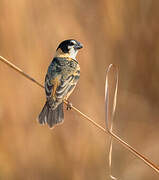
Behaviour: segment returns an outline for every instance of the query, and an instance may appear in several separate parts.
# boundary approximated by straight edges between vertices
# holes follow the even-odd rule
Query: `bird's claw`
[[[70,110],[72,109],[72,103],[71,102],[67,102],[67,108],[65,109]]]

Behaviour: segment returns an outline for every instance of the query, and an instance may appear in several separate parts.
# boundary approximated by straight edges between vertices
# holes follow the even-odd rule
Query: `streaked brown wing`
[[[65,99],[65,98],[67,95],[72,89],[76,84],[74,81],[74,75],[69,76],[66,80],[67,81],[61,82],[61,84],[57,87],[55,97],[58,99]]]
[[[46,75],[45,82],[45,90],[47,98],[48,99],[53,96],[54,97],[56,93],[56,90],[60,83],[60,81],[61,75],[56,76],[54,79],[50,80],[51,79],[47,76],[49,75]]]
[[[77,70],[68,75],[67,79],[63,80],[62,80],[61,76],[62,78],[61,74],[58,75],[51,80],[50,79],[47,75],[46,77],[45,82],[45,88],[47,99],[49,99],[51,97],[55,98],[57,100],[62,99],[62,100],[69,97],[69,96],[72,92],[79,79],[80,75],[80,68],[78,64],[76,69]]]

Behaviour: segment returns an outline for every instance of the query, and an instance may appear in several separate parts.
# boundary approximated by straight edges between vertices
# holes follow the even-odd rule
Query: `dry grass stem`
[[[72,106],[72,109],[79,113],[80,115],[86,119],[92,124],[102,131],[107,134],[115,140],[122,145],[133,154],[138,158],[141,160],[152,169],[156,172],[159,173],[159,167],[158,167],[147,158],[140,153],[132,147],[118,136],[116,135],[108,129],[105,129],[94,121],[89,117],[76,108],[77,107]],[[8,65],[10,67],[15,70],[22,75],[36,84],[42,88],[44,88],[44,86],[42,85],[37,81],[24,72],[19,68],[12,63],[6,59],[4,57],[0,56],[0,60],[4,63]],[[67,103],[67,101],[63,101],[65,102],[66,105]]]
[[[106,71],[106,75],[105,88],[105,117],[106,127],[107,129],[110,133],[111,134],[113,130],[113,124],[114,118],[116,107],[117,98],[118,84],[118,68],[114,65],[110,64]],[[113,144],[113,140],[111,136],[110,136],[109,153],[108,160],[109,158],[109,175],[111,179],[116,180],[118,179],[112,175],[112,154]],[[111,70],[115,69],[115,73],[113,73],[115,76],[115,88],[113,88],[109,87],[109,74]],[[110,97],[110,93],[112,93],[113,94],[112,105],[110,105],[110,101],[111,101]],[[113,91],[114,89],[114,93]],[[112,108],[112,112],[111,110]]]

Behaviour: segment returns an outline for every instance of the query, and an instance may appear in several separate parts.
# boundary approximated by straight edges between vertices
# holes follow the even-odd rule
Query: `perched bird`
[[[50,65],[49,65],[47,73],[45,79],[45,84],[46,102],[38,118],[39,123],[42,124],[48,124],[50,128],[51,128],[57,124],[62,123],[64,119],[63,105],[63,101],[68,99],[68,98],[74,89],[79,79],[80,75],[80,67],[78,61],[76,60],[76,56],[78,52],[78,50],[82,48],[83,47],[81,43],[75,40],[71,39],[70,40],[66,40],[60,43],[57,49],[54,57]]]

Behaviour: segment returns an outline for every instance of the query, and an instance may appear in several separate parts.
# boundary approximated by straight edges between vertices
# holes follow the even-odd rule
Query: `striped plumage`
[[[78,49],[82,48],[82,46],[78,41],[74,40],[67,40],[62,42],[59,46],[56,51],[56,54],[51,63],[48,69],[45,79],[45,84],[46,102],[39,116],[39,122],[40,124],[44,124],[46,123],[51,127],[62,122],[63,122],[64,117],[63,108],[63,100],[68,98],[74,89],[79,79],[80,75],[80,67],[77,60],[76,61],[75,57],[78,51]]]

